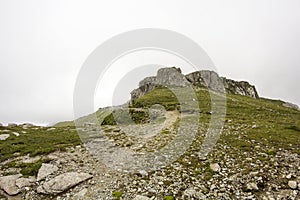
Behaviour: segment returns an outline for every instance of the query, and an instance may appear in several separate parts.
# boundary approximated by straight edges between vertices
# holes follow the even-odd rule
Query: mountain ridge
[[[190,85],[194,86],[207,88],[211,90],[223,93],[233,94],[237,94],[247,96],[254,98],[259,98],[259,96],[255,86],[246,81],[237,81],[223,77],[219,77],[219,76],[216,72],[208,70],[203,70],[197,71],[184,75],[180,68],[172,67],[168,67],[166,68],[162,68],[157,71],[157,75],[153,76],[147,77],[140,81],[138,88],[133,90],[131,93],[131,102],[138,98],[148,93],[157,87],[161,86],[182,87],[186,87]]]

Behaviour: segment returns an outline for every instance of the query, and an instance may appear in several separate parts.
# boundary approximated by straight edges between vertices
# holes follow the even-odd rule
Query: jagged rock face
[[[224,78],[223,79],[225,89],[226,87],[226,92],[232,94],[237,94],[247,96],[254,98],[259,98],[258,94],[256,90],[255,86],[249,84],[248,82],[244,81],[240,81],[240,82]]]
[[[156,76],[150,76],[152,77],[147,77],[143,79],[143,80],[139,82],[139,87],[141,87],[148,84],[156,84]]]
[[[225,92],[224,89],[223,82],[222,78],[219,77],[217,73],[213,71],[203,70],[204,71],[199,71],[191,73],[185,76],[189,82],[191,82],[193,85],[198,86],[206,87],[209,89],[220,92]]]
[[[211,90],[219,92],[225,92],[231,94],[237,94],[247,96],[254,98],[259,98],[258,94],[254,86],[245,81],[236,81],[222,77],[219,77],[217,73],[213,71],[206,70],[198,71],[185,75],[182,74],[180,68],[171,67],[173,68],[163,68],[158,70],[157,76],[147,77],[139,82],[139,87],[131,92],[131,100],[134,100],[146,94],[154,89],[159,86],[166,86],[171,87],[169,86],[180,87],[185,87],[191,84],[195,86],[201,87],[205,87]]]

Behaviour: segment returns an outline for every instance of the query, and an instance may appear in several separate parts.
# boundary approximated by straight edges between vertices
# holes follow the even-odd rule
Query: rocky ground
[[[93,155],[87,150],[100,144],[104,136],[110,139],[116,146],[139,152],[150,152],[159,147],[163,146],[176,137],[176,122],[179,112],[167,112],[165,121],[157,124],[157,126],[147,124],[127,127],[105,126],[100,130],[91,125],[84,129],[95,133],[86,144],[68,147],[66,151],[57,151],[47,154],[34,157],[24,156],[17,156],[1,163],[0,180],[0,199],[34,199],[38,200],[43,199],[69,200],[74,199],[133,199],[138,200],[157,199],[255,199],[300,199],[300,158],[298,154],[293,152],[291,148],[279,148],[265,145],[262,140],[245,138],[246,131],[258,128],[256,124],[235,123],[231,120],[227,120],[220,138],[210,153],[204,158],[200,159],[198,155],[206,130],[205,126],[199,128],[198,133],[187,151],[172,163],[154,171],[143,171],[131,172],[117,171],[109,167],[101,159],[101,155]],[[34,163],[39,160],[44,161],[36,175],[27,177],[20,173],[20,163]],[[234,146],[232,140],[243,141],[241,146]],[[165,130],[156,134],[157,130]],[[143,133],[141,137],[136,137],[141,135],[141,129]]]

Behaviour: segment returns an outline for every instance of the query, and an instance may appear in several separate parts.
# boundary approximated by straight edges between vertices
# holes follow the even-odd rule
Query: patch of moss
[[[164,200],[174,200],[176,199],[172,196],[164,196]]]
[[[122,192],[118,191],[114,191],[113,193],[112,191],[112,196],[117,199],[121,199],[121,198],[123,194]]]

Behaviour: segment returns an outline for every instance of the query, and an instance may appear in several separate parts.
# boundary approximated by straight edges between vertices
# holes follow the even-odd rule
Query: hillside
[[[214,90],[209,90],[202,85],[192,84],[196,99],[190,98],[185,87],[177,86],[171,89],[165,86],[157,84],[148,90],[135,95],[130,104],[112,108],[102,108],[95,113],[81,118],[75,122],[62,122],[53,127],[40,127],[26,124],[22,125],[0,126],[0,134],[9,134],[8,139],[0,140],[1,160],[0,177],[0,198],[5,199],[9,197],[8,193],[20,199],[157,199],[300,199],[300,110],[284,106],[285,102],[278,100],[272,100],[246,95],[236,94],[227,90],[226,96]],[[179,157],[165,166],[156,167],[156,163],[145,163],[140,166],[158,168],[155,170],[141,170],[137,161],[124,158],[114,157],[120,148],[138,155],[153,155],[161,149],[167,148],[167,146],[179,137],[178,143],[174,143],[178,150]],[[223,113],[225,117],[221,134],[209,153],[202,157],[198,157],[210,126],[210,121],[216,116],[221,118]],[[47,163],[49,172],[42,180],[37,180],[41,171],[42,163]],[[71,172],[83,178],[72,184],[68,183],[67,175]],[[217,105],[226,108],[226,112],[216,113],[212,108]],[[181,145],[190,142],[186,151],[180,152]],[[199,116],[197,123],[189,123],[193,116]],[[194,139],[183,137],[195,131]],[[65,175],[63,179],[55,179],[61,175]],[[180,94],[182,99],[178,99],[175,94]],[[10,181],[4,182],[9,175]],[[211,103],[212,98],[218,100]],[[97,121],[92,117],[97,115]],[[144,87],[142,83],[139,88]],[[97,126],[98,121],[101,127]]]

